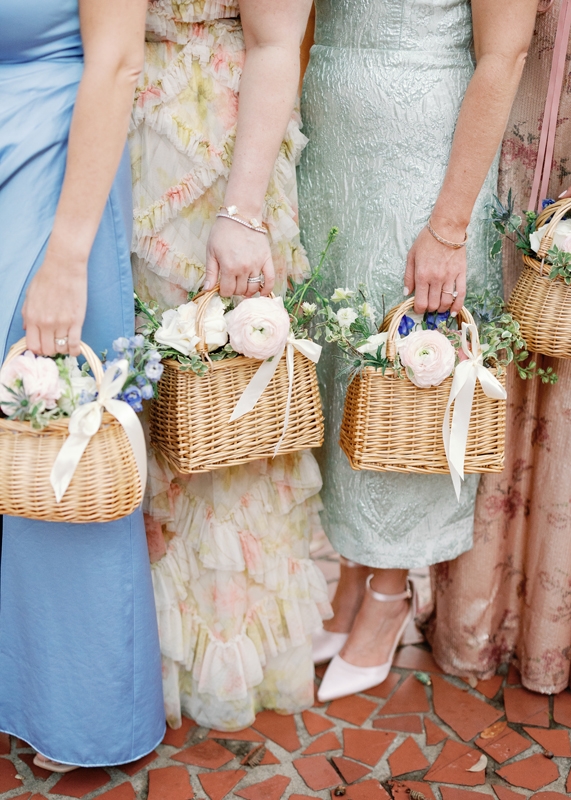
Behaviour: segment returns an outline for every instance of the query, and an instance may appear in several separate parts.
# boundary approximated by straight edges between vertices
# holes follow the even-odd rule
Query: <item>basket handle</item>
[[[571,209],[571,198],[563,198],[548,206],[538,215],[536,222],[536,228],[542,227],[552,215],[551,220],[541,242],[537,257],[542,260],[546,257],[553,243],[556,228],[558,224]]]
[[[397,350],[396,341],[396,337],[400,323],[406,312],[413,308],[415,299],[414,297],[410,297],[398,306],[397,306],[389,324],[387,342],[387,357],[394,362]],[[465,322],[468,324],[474,324],[474,318],[464,305],[461,309],[457,318],[460,328],[460,323]]]
[[[99,389],[104,375],[103,367],[101,361],[92,349],[85,342],[80,342],[80,353],[84,356],[92,371],[98,389]],[[4,363],[7,363],[16,357],[23,354],[28,349],[26,345],[26,338],[24,337],[13,345],[6,356]]]

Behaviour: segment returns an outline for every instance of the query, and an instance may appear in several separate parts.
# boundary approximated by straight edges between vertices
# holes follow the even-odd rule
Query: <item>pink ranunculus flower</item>
[[[229,336],[232,347],[235,351],[251,358],[265,360],[281,353],[285,346],[290,328],[290,320],[281,298],[256,297],[243,300],[237,307],[226,315]]]
[[[452,374],[455,364],[455,349],[449,340],[440,332],[436,330],[419,330],[411,333],[400,341],[398,348],[401,361],[411,382],[420,388],[426,388],[439,385]]]
[[[4,365],[0,371],[0,404],[10,402],[14,397],[7,391],[6,387],[13,388],[16,380],[22,380],[24,392],[33,404],[42,401],[48,410],[55,408],[62,392],[62,386],[60,381],[58,367],[53,359],[45,357],[36,357],[31,351],[27,351],[22,355],[18,356]],[[10,414],[10,408],[2,406],[4,413]]]

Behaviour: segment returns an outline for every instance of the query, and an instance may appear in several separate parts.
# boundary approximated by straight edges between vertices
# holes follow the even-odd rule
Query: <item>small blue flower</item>
[[[147,353],[147,360],[150,362],[160,362],[162,358],[161,354],[157,351],[156,350],[152,350]]]
[[[449,312],[438,313],[436,312],[429,312],[426,316],[426,320],[427,328],[431,330],[437,329],[440,324],[448,321],[449,316]]]
[[[125,337],[119,337],[114,341],[112,346],[114,351],[118,353],[122,353],[126,351],[129,347],[129,340]]]
[[[164,367],[163,367],[162,363],[153,361],[149,362],[145,365],[145,372],[146,376],[150,381],[155,382],[159,380],[162,375]]]
[[[141,395],[144,400],[151,400],[154,396],[154,392],[152,384],[147,382],[141,388]]]
[[[551,205],[554,204],[555,201],[552,199],[547,199],[547,198],[542,200],[542,210]]]
[[[105,371],[107,371],[114,368],[116,369],[117,365],[121,359],[120,358],[116,358],[108,361],[105,361],[103,365]]]
[[[126,391],[121,394],[121,399],[129,404],[134,411],[138,413],[143,410],[142,401],[142,394],[140,389],[136,386],[132,385]]]
[[[402,336],[407,336],[414,327],[415,323],[413,319],[405,315],[401,321],[398,329],[398,333]]]
[[[138,348],[144,346],[145,339],[143,335],[139,334],[129,338],[129,346],[132,348]]]

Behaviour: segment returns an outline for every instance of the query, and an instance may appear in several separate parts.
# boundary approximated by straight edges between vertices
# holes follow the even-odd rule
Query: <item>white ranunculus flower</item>
[[[347,301],[355,295],[355,291],[351,290],[347,288],[337,288],[331,297],[331,301],[336,302]]]
[[[349,328],[353,322],[357,319],[358,314],[354,309],[350,308],[342,308],[337,311],[335,316],[339,324],[342,328]]]
[[[57,403],[58,407],[67,415],[71,415],[78,406],[94,400],[97,392],[97,387],[95,379],[90,374],[84,374],[78,365],[77,358],[68,356],[64,360],[64,369],[70,380],[60,377],[60,385],[62,389],[62,393]]]
[[[316,304],[314,303],[307,302],[303,302],[301,307],[305,315],[310,316],[314,314],[316,312],[317,308]]]
[[[571,252],[571,220],[561,220],[556,227],[553,243],[557,248],[566,252]],[[530,234],[530,245],[533,251],[537,253],[540,247],[541,241],[545,233],[549,223]]]
[[[452,344],[439,330],[416,330],[400,340],[398,346],[400,359],[411,382],[422,389],[440,385],[444,380],[452,374],[455,364],[455,350]]]
[[[285,347],[290,329],[290,320],[289,315],[285,308],[281,297],[272,298],[266,297],[245,298],[236,308],[227,315],[228,327],[231,345],[235,351],[247,357],[264,360],[282,353]]]
[[[388,333],[386,332],[370,335],[366,342],[357,348],[358,351],[364,354],[369,354],[376,355],[379,346],[385,346],[387,341]]]
[[[193,301],[173,309],[165,311],[162,318],[162,325],[155,333],[155,341],[172,348],[187,356],[196,352],[200,340],[196,330],[197,305]],[[209,302],[204,319],[204,328],[205,340],[208,351],[212,351],[227,344],[228,338],[224,304],[219,296],[215,296]]]

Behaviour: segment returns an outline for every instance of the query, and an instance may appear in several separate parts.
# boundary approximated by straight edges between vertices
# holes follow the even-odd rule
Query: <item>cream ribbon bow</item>
[[[464,465],[468,434],[476,381],[480,382],[483,391],[490,399],[506,400],[507,396],[506,390],[493,374],[483,364],[483,356],[477,328],[474,324],[462,323],[462,349],[467,358],[456,366],[454,376],[442,427],[444,446],[457,499],[460,500],[461,483],[464,479]],[[454,403],[454,409],[450,426],[450,414],[452,403]],[[470,345],[467,337],[470,333]]]
[[[321,355],[322,347],[313,341],[306,339],[296,339],[290,331],[284,349],[270,360],[264,361],[255,374],[239,399],[230,418],[230,422],[237,420],[252,410],[271,381],[276,371],[285,349],[288,378],[288,393],[282,434],[274,450],[274,458],[282,444],[288,428],[290,414],[294,372],[294,349],[299,351],[303,355],[314,363],[318,363]]]
[[[122,425],[131,445],[139,473],[142,488],[144,493],[147,475],[147,464],[145,440],[142,428],[136,413],[126,402],[114,399],[124,386],[128,373],[128,361],[122,359],[106,371],[98,391],[98,395],[95,401],[80,406],[72,414],[69,421],[69,435],[59,452],[52,469],[50,479],[58,504],[68,488],[76,469],[89,442],[99,429],[101,424],[104,410],[112,414]]]

